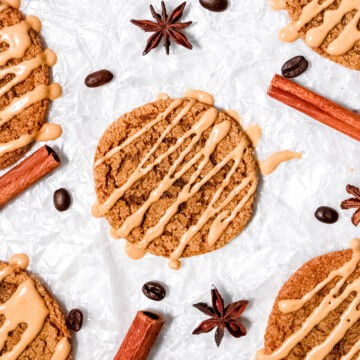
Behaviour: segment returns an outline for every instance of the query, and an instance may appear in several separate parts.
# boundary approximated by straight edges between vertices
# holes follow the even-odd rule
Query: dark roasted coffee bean
[[[283,66],[281,70],[284,77],[291,78],[297,77],[298,76],[307,70],[308,66],[308,61],[302,56],[297,56],[287,61]]]
[[[67,324],[73,331],[77,332],[81,329],[83,322],[83,316],[82,312],[78,309],[74,309],[72,310],[71,310],[68,316]]]
[[[316,219],[320,221],[321,222],[328,224],[332,224],[336,222],[338,220],[339,216],[336,210],[333,209],[329,207],[323,206],[321,206],[316,210],[315,215]]]
[[[228,0],[200,0],[200,4],[205,8],[210,11],[217,12],[221,12],[227,9],[228,5]]]
[[[98,87],[104,85],[108,83],[113,79],[113,75],[110,71],[106,70],[101,70],[90,74],[86,77],[85,82],[86,86],[92,88]]]
[[[62,212],[68,210],[71,205],[72,201],[70,193],[66,190],[66,189],[63,188],[56,190],[53,196],[53,200],[55,208],[59,211]]]
[[[152,300],[156,301],[160,301],[164,299],[166,295],[166,291],[164,287],[164,286],[159,283],[155,282],[148,282],[143,285],[142,290],[145,296]]]

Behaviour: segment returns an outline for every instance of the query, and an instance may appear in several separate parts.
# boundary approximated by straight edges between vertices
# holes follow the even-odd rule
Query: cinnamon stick
[[[4,206],[9,201],[14,198],[43,177],[51,172],[55,169],[60,166],[60,159],[53,149],[48,146],[43,146],[37,151],[11,170],[1,177],[0,178],[0,208]]]
[[[360,115],[357,114],[347,109],[332,101],[327,99],[312,91],[295,83],[294,82],[279,75],[275,75],[268,90],[268,95],[273,98],[287,105],[300,111],[324,124],[333,128],[358,141],[360,141]]]
[[[154,344],[159,333],[164,323],[164,319],[160,315],[146,311],[139,311],[136,316],[115,357],[114,360],[143,360],[147,359],[149,353]]]

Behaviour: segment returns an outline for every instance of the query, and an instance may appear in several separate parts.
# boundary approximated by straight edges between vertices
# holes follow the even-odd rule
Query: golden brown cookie
[[[360,316],[357,308],[359,304],[360,276],[360,240],[355,239],[350,243],[354,251],[349,250],[330,253],[313,259],[305,264],[284,284],[277,297],[271,313],[265,335],[265,346],[264,353],[260,352],[256,355],[256,360],[291,359],[313,359],[320,360],[355,359],[360,350]],[[309,329],[305,330],[306,322],[309,322]],[[352,305],[354,307],[353,311],[347,314]],[[319,319],[312,318],[316,312]],[[308,295],[308,301],[303,297]]]
[[[0,355],[9,358],[14,358],[22,360],[50,360],[54,358],[68,360],[72,360],[70,341],[71,343],[71,336],[66,324],[64,316],[59,306],[54,298],[43,286],[40,281],[28,273],[26,269],[28,262],[28,258],[21,254],[12,256],[9,263],[0,262],[0,301],[1,305],[0,314],[0,329],[4,336],[5,345],[0,350]],[[9,331],[8,337],[4,335]]]
[[[237,121],[225,113],[217,110],[212,106],[191,98],[174,99],[164,98],[134,110],[122,116],[109,127],[100,140],[95,157],[94,176],[98,201],[93,210],[95,216],[105,216],[117,236],[124,238],[138,249],[171,259],[175,268],[179,258],[203,254],[219,248],[228,243],[243,230],[250,219],[255,198],[258,177],[254,151],[250,141]],[[129,256],[140,257],[138,253],[132,249]]]
[[[351,69],[360,70],[360,40],[359,36],[360,24],[360,6],[358,2],[351,0],[329,0],[325,1],[311,0],[272,0],[273,6],[278,9],[282,7],[286,8],[293,23],[280,32],[280,38],[286,41],[293,41],[297,38],[296,34],[304,40],[315,51],[320,55]],[[300,19],[300,25],[296,24]]]
[[[54,99],[60,96],[61,88],[56,84],[49,85],[49,67],[55,64],[56,56],[50,49],[44,50],[38,34],[41,28],[40,20],[32,16],[25,18],[18,9],[10,6],[18,1],[4,0],[0,5],[0,32],[4,40],[0,45],[0,169],[4,169],[14,163],[28,151],[45,121],[49,104],[49,99]],[[62,131],[54,125],[46,131]],[[57,137],[51,135],[43,138],[51,140]],[[17,106],[21,111],[15,110]]]

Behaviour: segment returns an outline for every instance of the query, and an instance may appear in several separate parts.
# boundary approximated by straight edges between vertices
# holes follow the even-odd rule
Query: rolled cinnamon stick
[[[164,323],[163,317],[154,313],[146,311],[139,311],[136,316],[115,357],[114,360],[143,360],[147,359],[149,353],[154,344],[159,333]]]
[[[359,141],[360,141],[360,115],[357,114],[343,107],[338,104],[323,97],[318,94],[287,79],[279,75],[275,75],[268,90],[268,95],[285,104],[296,109],[317,120]]]
[[[51,172],[55,169],[60,166],[60,159],[53,149],[45,145],[18,165],[12,169],[0,178],[0,208],[4,206],[9,201],[14,198],[43,177]]]

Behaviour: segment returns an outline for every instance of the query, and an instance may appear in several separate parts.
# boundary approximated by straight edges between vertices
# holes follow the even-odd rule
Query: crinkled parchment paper
[[[281,44],[277,37],[278,30],[289,21],[287,14],[271,11],[266,0],[232,0],[230,9],[220,14],[208,12],[200,6],[197,0],[189,1],[184,19],[194,22],[187,32],[195,48],[191,51],[173,45],[169,57],[161,47],[145,57],[141,55],[148,36],[129,22],[131,18],[150,19],[149,0],[23,0],[22,9],[26,14],[36,14],[43,22],[42,34],[47,43],[58,55],[58,62],[53,71],[54,79],[62,84],[65,93],[51,108],[49,121],[60,123],[65,131],[63,137],[50,145],[62,154],[63,166],[0,211],[0,259],[7,259],[14,252],[25,252],[31,256],[31,270],[42,277],[66,309],[78,307],[84,310],[86,319],[83,329],[75,335],[75,359],[80,360],[101,360],[113,358],[137,310],[153,309],[166,315],[166,324],[151,355],[150,359],[252,359],[256,350],[261,347],[268,316],[277,292],[286,279],[304,262],[317,255],[347,247],[350,238],[360,235],[350,221],[351,212],[341,212],[340,220],[335,225],[324,225],[314,220],[313,213],[319,205],[338,206],[346,198],[345,187],[348,182],[360,186],[360,144],[267,97],[266,90],[273,76],[290,57],[301,54],[307,57],[312,66],[296,81],[353,109],[359,109],[360,97],[359,93],[360,73],[348,70],[316,55],[300,41],[292,44]],[[109,239],[107,221],[91,218],[90,209],[95,199],[92,171],[93,156],[99,138],[108,125],[123,113],[154,99],[158,93],[164,91],[174,97],[181,96],[187,88],[199,88],[214,94],[217,106],[239,110],[245,124],[256,122],[263,127],[263,138],[256,153],[262,159],[279,150],[288,149],[303,152],[303,159],[283,164],[274,175],[263,178],[253,219],[244,232],[228,246],[211,254],[183,261],[183,269],[174,273],[164,259],[148,256],[138,263],[128,259],[123,250],[123,242]],[[249,299],[251,304],[243,316],[249,334],[240,340],[227,335],[219,350],[214,344],[213,333],[194,337],[191,332],[204,316],[191,305],[200,301],[210,301],[210,284],[216,284],[227,300]],[[83,85],[84,79],[91,71],[106,68],[114,72],[116,80],[104,87],[90,90]],[[142,295],[141,286],[148,280],[160,280],[168,286],[168,296],[160,303],[153,303]],[[73,207],[62,214],[55,210],[52,201],[53,191],[61,187],[69,188],[73,196]],[[170,11],[181,1],[166,1]],[[153,0],[155,6],[160,7],[160,0]]]

